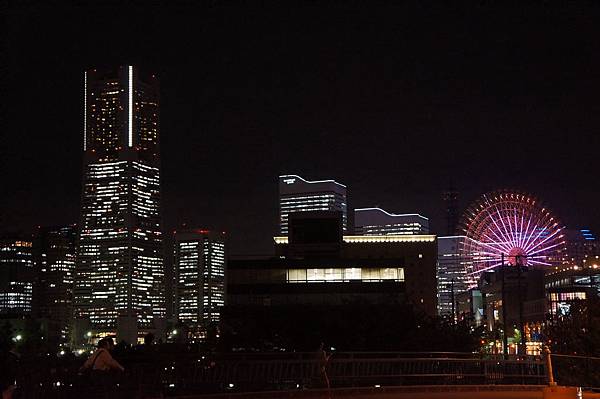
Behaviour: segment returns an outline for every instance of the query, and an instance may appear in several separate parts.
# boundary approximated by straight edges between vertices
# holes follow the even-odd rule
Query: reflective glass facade
[[[346,232],[347,228],[347,201],[346,186],[333,180],[308,181],[297,175],[284,175],[279,177],[279,230],[281,235],[287,236],[288,232],[290,214],[295,212],[318,211],[336,211],[341,212],[343,231]]]
[[[143,75],[130,65],[111,70],[88,70],[84,77],[84,163],[80,226],[75,293],[75,315],[77,319],[88,320],[93,330],[100,332],[115,332],[125,341],[136,342],[138,334],[156,327],[156,322],[165,318],[166,310],[164,288],[163,242],[161,229],[160,188],[159,127],[158,107],[159,103],[158,80],[153,76]]]

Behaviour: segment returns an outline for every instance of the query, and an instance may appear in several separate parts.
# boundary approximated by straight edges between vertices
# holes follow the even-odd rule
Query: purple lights
[[[463,217],[461,228],[467,237],[462,248],[463,253],[474,260],[467,267],[472,283],[476,282],[482,272],[494,269],[502,264],[538,267],[549,267],[561,263],[565,251],[564,228],[556,218],[532,196],[518,192],[503,190],[484,194],[468,208]]]

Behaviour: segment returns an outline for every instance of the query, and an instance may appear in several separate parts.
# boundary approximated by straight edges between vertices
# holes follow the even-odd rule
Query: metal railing
[[[322,368],[323,364],[316,353],[230,353],[226,354],[188,354],[175,357],[162,355],[144,359],[134,357],[121,359],[126,368],[126,373],[114,379],[113,384],[119,383],[119,390],[130,392],[124,397],[142,397],[160,394],[185,394],[277,390],[316,389],[324,387]],[[326,373],[333,387],[415,386],[420,385],[501,385],[505,384],[538,385],[545,384],[547,376],[545,362],[535,358],[506,360],[497,358],[488,358],[473,354],[455,353],[335,353],[325,367]],[[50,373],[41,371],[23,377],[23,398],[50,397],[61,398],[82,397],[81,389],[85,388],[78,383],[77,363],[70,367],[56,368]]]
[[[561,385],[578,386],[600,391],[600,357],[575,355],[555,354],[551,354],[555,379]]]

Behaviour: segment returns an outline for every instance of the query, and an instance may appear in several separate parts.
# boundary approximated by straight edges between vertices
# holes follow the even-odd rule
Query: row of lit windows
[[[311,269],[288,269],[286,275],[286,279],[288,283],[310,282],[323,282],[332,281],[343,282],[356,280],[365,281],[380,281],[385,280],[404,281],[404,268],[314,268]]]

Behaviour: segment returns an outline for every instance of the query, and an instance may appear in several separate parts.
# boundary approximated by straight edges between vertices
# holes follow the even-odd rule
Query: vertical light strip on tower
[[[84,138],[83,144],[84,148],[84,151],[86,151],[87,145],[87,71],[84,71],[84,124],[83,128]]]
[[[128,99],[128,146],[132,148],[133,142],[133,130],[132,126],[133,120],[133,66],[129,66],[128,69],[129,80]]]

